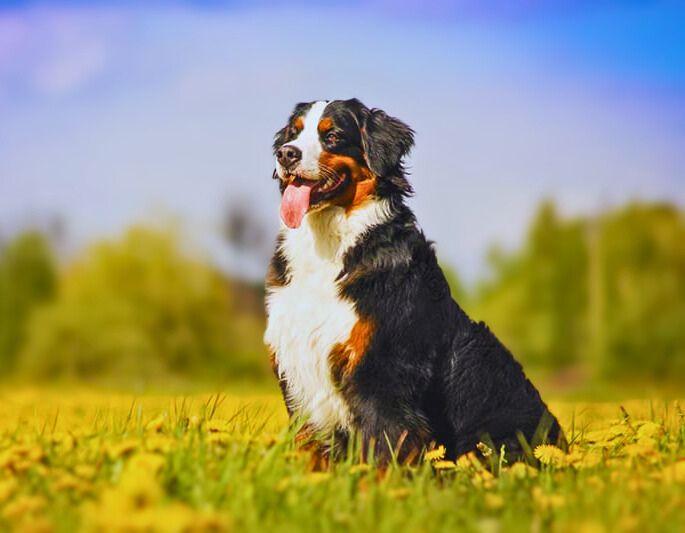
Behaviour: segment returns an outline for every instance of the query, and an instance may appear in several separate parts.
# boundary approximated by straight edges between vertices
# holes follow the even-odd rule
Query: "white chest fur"
[[[264,340],[275,353],[280,375],[286,379],[288,397],[295,409],[320,431],[330,431],[336,428],[349,429],[352,418],[346,404],[332,382],[328,358],[334,346],[347,340],[358,318],[353,303],[340,297],[338,285],[335,280],[343,266],[342,261],[344,254],[368,228],[387,219],[387,207],[384,201],[372,201],[347,216],[341,208],[329,208],[321,212],[307,215],[298,229],[281,228],[284,236],[282,250],[288,262],[290,281],[286,286],[271,289],[267,296],[268,321]]]

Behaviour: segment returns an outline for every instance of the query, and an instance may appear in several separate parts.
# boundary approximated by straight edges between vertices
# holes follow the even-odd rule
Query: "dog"
[[[559,442],[564,438],[558,423],[518,363],[485,324],[472,321],[452,298],[448,284],[438,264],[432,242],[426,239],[405,199],[413,192],[402,162],[414,145],[414,132],[408,125],[378,109],[369,109],[357,99],[303,103],[296,105],[285,126],[276,133],[273,147],[276,165],[273,177],[279,182],[281,227],[266,278],[267,325],[264,336],[291,420],[304,420],[298,438],[313,445],[322,458],[346,450],[354,436],[379,464],[394,460],[411,462],[436,443],[444,446],[451,459],[474,449],[485,438],[493,447],[517,454],[533,440]]]

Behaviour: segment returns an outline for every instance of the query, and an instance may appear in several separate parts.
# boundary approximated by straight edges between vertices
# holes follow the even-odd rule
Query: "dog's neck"
[[[372,199],[348,213],[341,207],[329,207],[306,215],[300,227],[295,229],[282,228],[284,239],[284,250],[295,272],[306,271],[323,263],[331,264],[337,268],[342,266],[343,257],[348,250],[357,243],[362,235],[370,228],[388,221],[391,216],[391,209],[388,201],[384,199]]]

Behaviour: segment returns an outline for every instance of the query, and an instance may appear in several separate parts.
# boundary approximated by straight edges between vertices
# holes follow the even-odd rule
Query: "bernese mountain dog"
[[[303,421],[299,435],[323,457],[346,450],[352,436],[380,463],[413,461],[425,449],[441,443],[451,458],[474,449],[481,440],[512,453],[520,453],[534,439],[560,442],[563,437],[558,423],[509,351],[483,323],[473,322],[451,297],[450,290],[436,259],[432,243],[425,238],[405,200],[413,191],[405,175],[403,160],[413,146],[413,130],[399,120],[354,99],[297,104],[286,125],[276,133],[273,147],[281,195],[280,212],[282,223],[266,280],[267,325],[265,339],[290,417]]]

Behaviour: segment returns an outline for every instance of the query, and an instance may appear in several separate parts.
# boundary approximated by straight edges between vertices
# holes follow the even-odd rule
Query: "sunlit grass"
[[[384,474],[352,457],[324,472],[309,472],[307,455],[295,448],[280,398],[273,396],[198,395],[186,397],[132,395],[79,391],[47,391],[36,389],[7,391],[1,397],[3,415],[0,419],[0,529],[33,530],[207,531],[226,530],[288,531],[293,530],[427,531],[442,530],[504,531],[553,530],[570,531],[680,531],[685,523],[685,421],[677,403],[638,401],[619,404],[552,404],[572,443],[568,454],[550,446],[535,448],[534,455],[540,469],[524,463],[507,464],[496,451],[480,446],[486,458],[472,454],[453,461],[445,460],[439,449],[430,452],[417,467],[391,467]]]

